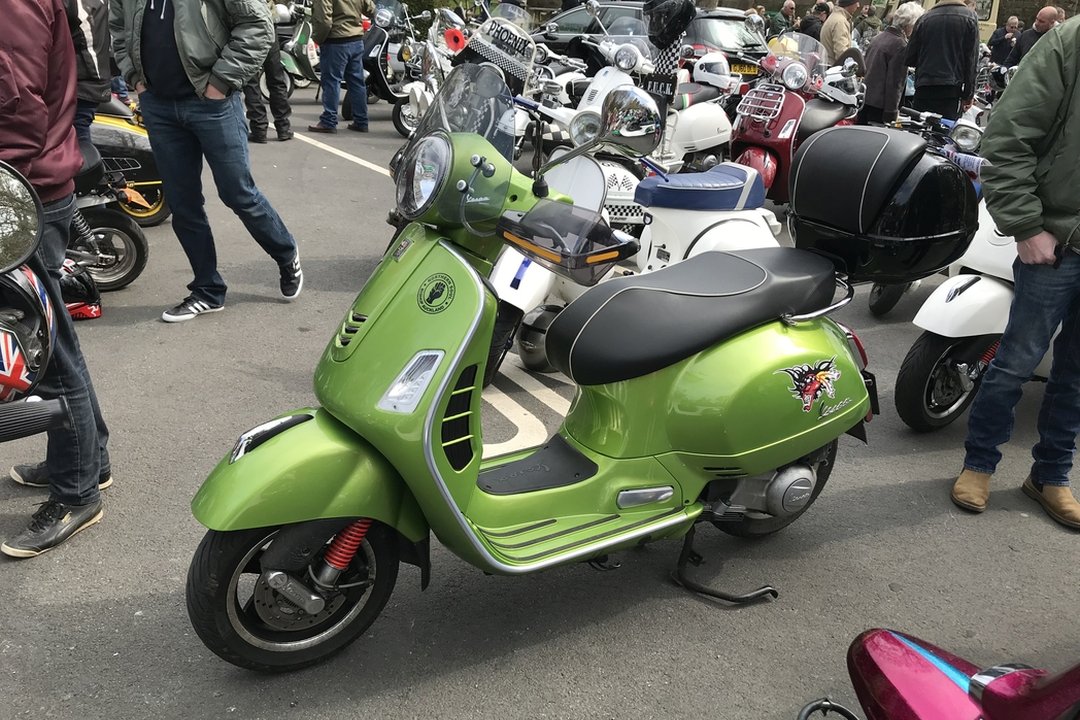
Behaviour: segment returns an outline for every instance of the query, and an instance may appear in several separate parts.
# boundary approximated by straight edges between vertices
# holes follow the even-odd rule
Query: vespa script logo
[[[455,287],[452,277],[443,273],[437,273],[426,278],[420,286],[417,295],[418,306],[427,314],[439,314],[451,305],[455,296]]]
[[[810,412],[815,401],[824,396],[835,398],[835,381],[839,379],[841,373],[835,366],[835,357],[828,360],[819,361],[813,365],[805,364],[776,371],[778,373],[785,373],[792,379],[792,384],[789,389],[793,396],[801,402],[803,412]]]

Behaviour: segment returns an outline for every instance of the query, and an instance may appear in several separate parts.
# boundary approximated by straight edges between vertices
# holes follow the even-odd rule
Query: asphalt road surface
[[[783,533],[751,543],[702,527],[697,547],[708,561],[693,576],[727,590],[746,590],[771,582],[781,591],[777,601],[735,610],[687,593],[668,581],[680,548],[675,540],[620,554],[621,569],[601,573],[581,564],[523,578],[487,577],[434,544],[432,586],[421,594],[417,570],[404,565],[389,605],[364,638],[322,666],[285,676],[259,676],[231,667],[206,650],[189,627],[183,596],[187,565],[203,531],[188,512],[191,495],[240,432],[281,412],[314,402],[310,376],[343,313],[377,262],[392,232],[384,220],[395,193],[382,169],[400,143],[385,102],[371,107],[371,133],[312,137],[303,129],[318,116],[312,90],[297,92],[294,119],[298,139],[252,148],[255,178],[301,243],[306,288],[297,302],[287,305],[278,297],[276,268],[211,191],[207,203],[229,292],[226,311],[175,326],[160,322],[160,312],[182,299],[191,273],[168,224],[148,232],[152,248],[147,272],[129,289],[105,296],[105,317],[78,327],[110,429],[115,485],[105,493],[105,520],[65,546],[31,561],[0,561],[0,718],[793,718],[804,703],[822,696],[854,704],[845,664],[847,644],[866,627],[885,626],[910,631],[985,666],[1009,660],[1058,668],[1076,660],[1080,630],[1076,620],[1077,536],[1052,523],[1018,488],[1027,472],[1041,387],[1032,385],[1018,408],[1016,437],[1006,448],[988,512],[974,517],[953,508],[947,492],[962,459],[964,422],[927,436],[911,433],[896,417],[891,394],[898,365],[919,332],[909,321],[929,288],[913,292],[884,323],[869,316],[865,290],[837,317],[858,330],[880,381],[883,413],[869,426],[869,445],[844,437],[833,478],[811,511]],[[536,443],[554,429],[573,392],[563,381],[516,372],[512,367],[485,396],[487,450]],[[16,534],[45,493],[0,482],[0,536]],[[38,438],[4,446],[7,464],[43,458],[44,441]]]

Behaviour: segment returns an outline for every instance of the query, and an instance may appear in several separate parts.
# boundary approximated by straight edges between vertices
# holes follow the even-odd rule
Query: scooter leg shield
[[[408,541],[417,542],[428,536],[428,524],[401,475],[374,447],[322,409],[307,408],[266,423],[241,436],[231,453],[212,471],[192,501],[192,512],[196,519],[211,530],[226,531],[275,526],[329,518],[370,517],[397,529]]]
[[[966,274],[951,277],[936,288],[923,304],[912,322],[918,327],[946,337],[970,337],[1004,333],[1013,297],[1013,289],[1010,283],[985,275]]]

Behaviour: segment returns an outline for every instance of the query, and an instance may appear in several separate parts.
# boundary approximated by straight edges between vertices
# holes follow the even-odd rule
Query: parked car
[[[550,49],[561,54],[566,53],[570,40],[583,35],[601,36],[602,32],[598,23],[587,11],[584,5],[579,6],[555,16],[545,25],[531,35],[537,43],[544,43]],[[609,29],[615,21],[621,18],[643,19],[642,2],[623,0],[619,2],[600,3],[599,20]],[[554,33],[549,31],[554,25]]]

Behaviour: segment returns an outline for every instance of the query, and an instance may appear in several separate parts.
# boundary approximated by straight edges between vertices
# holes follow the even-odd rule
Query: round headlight
[[[383,28],[389,27],[393,19],[393,12],[386,8],[380,8],[375,14],[374,22],[376,26]]]
[[[956,124],[949,135],[959,150],[963,152],[973,152],[977,150],[981,143],[982,133],[979,129],[968,124]]]
[[[592,141],[599,135],[601,124],[599,113],[589,110],[578,112],[571,121],[568,129],[572,143],[576,146],[582,145]]]
[[[538,44],[535,49],[534,60],[534,64],[543,65],[547,63],[549,56],[549,52],[546,46],[542,44]]]
[[[809,78],[807,68],[802,63],[796,62],[792,62],[782,71],[781,78],[784,85],[789,89],[794,91],[802,89],[806,84]]]
[[[401,45],[399,55],[399,59],[403,62],[408,62],[412,59],[413,55],[413,49],[411,43],[406,42]]]
[[[617,68],[625,72],[629,72],[633,70],[637,64],[638,58],[638,54],[632,46],[624,45],[617,50],[614,57],[614,63]]]
[[[401,159],[397,177],[397,203],[400,214],[411,221],[428,210],[445,183],[450,165],[451,153],[450,145],[446,138],[438,135],[432,135],[419,140]]]

